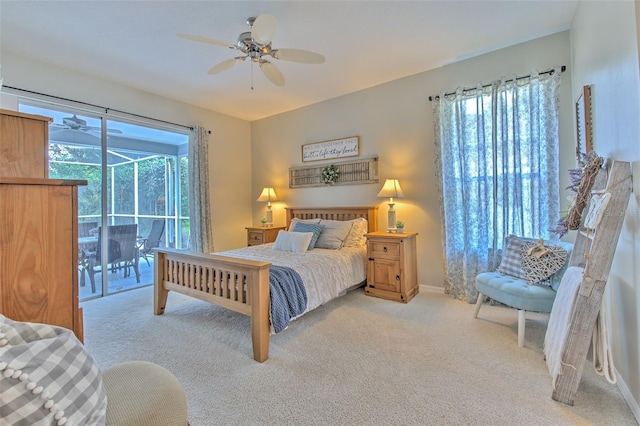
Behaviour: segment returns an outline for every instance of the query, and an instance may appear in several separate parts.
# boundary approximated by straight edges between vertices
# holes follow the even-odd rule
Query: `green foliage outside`
[[[101,214],[101,152],[99,148],[89,147],[79,147],[57,144],[50,144],[50,155],[49,174],[51,178],[87,180],[88,185],[79,187],[78,211],[81,221],[97,221]],[[174,172],[176,165],[175,158],[158,156],[137,161],[138,177],[138,215],[163,217],[175,215],[173,196],[166,193],[165,176]],[[119,164],[107,166],[108,215],[118,214],[135,215],[135,166],[133,160]],[[182,243],[186,244],[189,234],[188,205],[188,160],[186,156],[179,158],[181,169],[180,178],[181,216],[180,225],[182,229]],[[138,218],[139,229],[138,234],[143,236],[148,234],[151,228],[152,218]],[[135,223],[133,218],[115,217],[115,223]],[[114,200],[109,199],[113,192]],[[114,188],[112,192],[112,175]],[[166,232],[164,238],[168,237]]]

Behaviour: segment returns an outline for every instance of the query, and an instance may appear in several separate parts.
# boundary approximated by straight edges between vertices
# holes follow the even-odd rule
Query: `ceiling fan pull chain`
[[[251,88],[252,92],[254,90],[253,83],[253,60],[251,63]]]

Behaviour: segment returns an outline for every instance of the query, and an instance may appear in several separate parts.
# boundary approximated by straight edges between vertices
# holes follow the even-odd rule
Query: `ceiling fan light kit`
[[[310,64],[321,64],[325,62],[324,55],[300,49],[287,48],[279,49],[272,49],[271,42],[277,27],[277,21],[274,16],[267,14],[261,14],[257,18],[249,17],[246,22],[251,31],[241,33],[238,37],[236,44],[232,44],[224,41],[204,37],[185,34],[178,34],[179,37],[194,41],[202,42],[221,46],[240,51],[245,55],[224,60],[213,67],[207,73],[211,75],[222,72],[247,59],[258,64],[264,75],[276,86],[283,86],[285,82],[284,76],[275,64],[263,57],[268,56],[274,59]]]

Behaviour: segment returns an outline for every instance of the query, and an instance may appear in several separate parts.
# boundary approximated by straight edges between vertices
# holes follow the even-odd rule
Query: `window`
[[[489,86],[444,96],[436,101],[434,108],[437,150],[440,156],[437,164],[443,221],[444,255],[447,263],[445,288],[458,298],[466,299],[476,294],[474,282],[477,273],[495,268],[496,254],[509,234],[538,238],[548,238],[559,214],[558,139],[558,109],[557,90],[560,78],[560,69],[548,75],[536,75],[523,79],[496,82]]]
[[[186,178],[188,135],[184,129],[159,129],[150,124],[133,123],[99,114],[78,110],[65,106],[47,104],[22,100],[18,109],[23,112],[52,117],[53,121],[49,127],[49,178],[86,180],[89,184],[79,187],[78,210],[80,228],[91,234],[80,235],[79,272],[80,300],[151,284],[153,280],[153,265],[138,260],[120,260],[110,254],[111,259],[98,258],[97,262],[102,264],[88,267],[87,259],[96,261],[97,235],[103,227],[131,224],[137,225],[137,246],[143,245],[154,221],[163,220],[165,224],[160,246],[185,248],[188,241],[189,223],[187,197],[188,182]],[[108,240],[99,252],[110,253],[112,242]],[[103,275],[102,270],[112,272]],[[107,231],[100,236],[110,235]]]

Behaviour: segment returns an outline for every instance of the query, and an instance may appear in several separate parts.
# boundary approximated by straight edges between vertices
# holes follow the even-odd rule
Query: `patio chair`
[[[78,238],[83,238],[91,236],[91,232],[90,231],[97,228],[98,227],[98,223],[97,221],[94,221],[90,222],[79,222],[78,225]]]
[[[147,256],[154,255],[152,250],[160,245],[164,231],[165,225],[165,221],[162,219],[153,220],[151,229],[147,237],[142,240],[139,245],[140,251],[140,256],[144,258],[149,267],[151,265]]]
[[[78,244],[79,252],[78,258],[79,260],[79,267],[81,275],[80,278],[80,285],[83,286],[85,285],[85,267],[87,255],[87,252],[95,252],[95,243],[89,243],[83,242]],[[92,236],[91,231],[98,228],[98,221],[93,221],[89,222],[78,222],[78,239],[87,239]]]
[[[113,273],[123,268],[125,277],[129,276],[130,269],[132,266],[136,274],[137,283],[140,283],[140,274],[138,266],[139,262],[139,251],[136,243],[137,235],[137,224],[131,224],[129,225],[119,225],[109,226],[107,230],[108,238],[108,251],[107,264]],[[101,271],[102,258],[101,247],[101,230],[99,227],[98,237],[98,241],[95,253],[87,255],[86,264],[86,270],[88,273],[92,287],[92,292],[95,292],[95,274]]]

